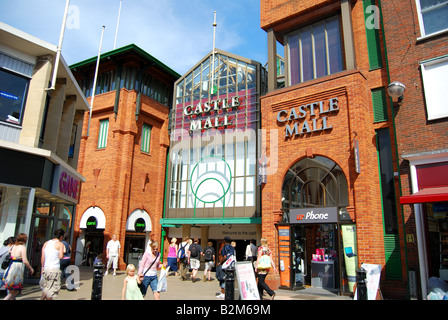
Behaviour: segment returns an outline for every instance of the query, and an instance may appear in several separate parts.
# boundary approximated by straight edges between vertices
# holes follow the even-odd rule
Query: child
[[[143,296],[138,285],[142,282],[141,281],[137,275],[135,273],[136,269],[134,265],[133,264],[129,264],[126,269],[126,272],[127,276],[124,280],[124,283],[122,293],[122,300],[143,300]]]

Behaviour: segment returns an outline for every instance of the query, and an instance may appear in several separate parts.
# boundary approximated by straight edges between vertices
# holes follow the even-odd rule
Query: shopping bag
[[[158,281],[157,291],[159,292],[163,292],[167,291],[167,275],[170,268],[169,265],[167,268],[163,267],[162,267]]]
[[[271,265],[271,263],[270,259],[268,255],[263,255],[260,259],[258,266],[258,269],[270,269]]]

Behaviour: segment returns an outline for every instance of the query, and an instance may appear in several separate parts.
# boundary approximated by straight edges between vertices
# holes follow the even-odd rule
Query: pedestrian
[[[68,233],[66,233],[61,241],[64,246],[64,252],[63,257],[60,261],[61,277],[61,282],[64,277],[67,277],[66,268],[70,265],[71,255],[71,247],[69,243],[68,244],[69,238],[69,237]]]
[[[57,298],[61,285],[61,280],[60,259],[62,259],[64,254],[64,246],[61,241],[65,233],[64,229],[59,229],[54,232],[54,237],[50,240],[44,243],[42,250],[41,260],[42,270],[42,274],[40,283],[43,292],[40,300],[52,300]]]
[[[179,245],[177,256],[179,260],[179,266],[181,279],[182,281],[187,280],[186,274],[188,269],[189,269],[188,260],[188,253],[189,245],[188,241],[190,240],[189,237],[185,236],[182,241]]]
[[[23,288],[24,275],[24,271],[25,265],[29,270],[32,275],[34,271],[29,262],[26,255],[26,249],[25,245],[27,241],[27,235],[24,233],[22,233],[17,236],[15,243],[11,246],[9,250],[11,257],[10,263],[5,271],[3,279],[5,287],[8,292],[4,300],[15,300],[16,296],[20,293]]]
[[[128,264],[126,271],[127,276],[124,280],[122,292],[122,300],[142,300],[144,299],[139,287],[139,284],[141,284],[141,281],[138,275],[135,274],[136,270],[135,266],[132,264]]]
[[[266,284],[265,280],[271,268],[276,271],[275,263],[273,263],[271,251],[268,247],[266,238],[262,238],[260,241],[261,245],[258,249],[257,261],[257,265],[256,269],[258,282],[258,287],[260,299],[262,299],[264,289],[269,295],[272,301],[275,296],[275,292]]]
[[[160,261],[160,254],[158,251],[159,245],[157,241],[153,241],[150,246],[150,250],[147,250],[144,254],[141,262],[139,267],[138,274],[142,283],[140,288],[143,296],[145,296],[147,291],[148,286],[150,286],[154,296],[154,300],[160,300],[160,294],[157,290],[158,282],[157,274],[157,270],[161,268],[162,264]]]
[[[118,264],[119,254],[121,246],[119,240],[117,240],[117,236],[114,234],[112,237],[112,239],[108,241],[106,248],[106,257],[108,260],[105,275],[109,274],[108,273],[109,267],[110,269],[111,265],[114,271],[113,274],[115,277]]]
[[[231,245],[231,241],[230,237],[226,236],[224,239],[226,244],[224,246],[221,251],[221,255],[223,258],[223,263],[228,262],[226,261],[233,257],[234,260],[235,254],[235,248]],[[225,266],[222,267],[225,268]]]
[[[251,261],[252,263],[257,260],[257,248],[255,244],[255,240],[250,240],[250,243],[246,246],[245,257],[246,261]]]
[[[15,243],[16,239],[15,237],[9,237],[3,242],[3,246],[4,247],[0,248],[0,289],[4,288],[4,284],[5,286],[3,279],[6,269],[2,269],[1,266],[4,260],[8,255],[9,252],[11,248]]]
[[[211,271],[214,266],[215,258],[215,250],[213,246],[213,243],[209,241],[207,244],[207,246],[204,251],[203,256],[204,254],[204,260],[205,264],[204,269],[204,273],[203,277],[205,283],[206,280],[211,281]]]
[[[194,239],[193,243],[189,246],[188,252],[189,250],[189,263],[192,270],[191,277],[193,283],[197,281],[196,276],[197,273],[200,266],[200,259],[202,252],[202,247],[200,246],[198,238],[194,238]]]
[[[178,262],[177,253],[178,251],[177,238],[173,237],[171,240],[170,247],[169,245],[169,250],[167,258],[168,266],[169,266],[171,271],[175,271],[174,272],[176,276],[179,274],[178,271]]]

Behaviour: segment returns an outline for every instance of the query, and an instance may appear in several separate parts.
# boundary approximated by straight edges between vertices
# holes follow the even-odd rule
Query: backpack
[[[204,250],[204,255],[205,261],[211,261],[213,258],[213,248],[211,247],[207,247],[205,251]]]
[[[197,257],[199,255],[199,251],[197,247],[197,245],[198,244],[195,243],[191,244],[189,249],[191,253],[191,256],[189,257]]]
[[[183,246],[180,246],[177,253],[177,257],[180,259],[184,259],[186,257],[185,254],[185,250],[186,244],[185,246],[181,247]]]

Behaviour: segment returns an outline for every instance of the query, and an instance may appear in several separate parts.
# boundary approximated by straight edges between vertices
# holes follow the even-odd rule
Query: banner
[[[345,265],[349,288],[350,292],[353,292],[353,289],[356,282],[356,272],[358,264],[357,252],[356,231],[356,225],[341,225],[343,242],[344,253],[344,257]]]

